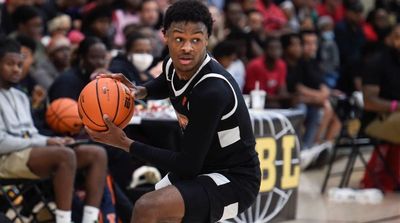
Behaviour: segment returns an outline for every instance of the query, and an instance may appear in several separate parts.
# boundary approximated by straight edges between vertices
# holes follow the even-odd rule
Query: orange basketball
[[[134,99],[130,93],[130,89],[120,82],[110,78],[99,78],[92,81],[88,84],[85,87],[81,92],[78,101],[78,109],[80,117],[82,120],[83,124],[93,130],[100,131],[105,131],[107,128],[103,120],[103,115],[107,114],[113,123],[123,129],[128,124],[132,117],[134,109]]]
[[[47,109],[46,114],[46,121],[49,126],[53,130],[58,133],[72,135],[79,133],[82,127],[83,127],[82,122],[79,116],[78,109],[78,104],[75,100],[68,98],[60,98],[53,101]]]

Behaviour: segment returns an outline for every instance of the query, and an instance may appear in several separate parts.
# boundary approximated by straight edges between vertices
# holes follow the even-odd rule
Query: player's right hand
[[[135,99],[144,99],[147,95],[147,90],[146,88],[141,86],[137,86],[126,78],[122,73],[114,73],[110,74],[101,74],[96,78],[112,78],[117,80],[126,85],[131,91]]]
[[[88,134],[92,140],[122,149],[127,152],[129,152],[131,143],[134,141],[127,137],[127,136],[124,131],[113,123],[110,119],[108,115],[104,114],[103,118],[104,122],[107,126],[107,130],[105,131],[96,131],[92,130],[86,126],[85,125],[85,129]]]

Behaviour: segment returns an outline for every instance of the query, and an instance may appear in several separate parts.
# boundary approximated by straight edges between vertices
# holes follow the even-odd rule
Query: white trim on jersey
[[[238,126],[236,127],[231,129],[220,131],[218,133],[219,140],[221,147],[222,148],[226,147],[240,140],[241,139],[240,134],[240,130]]]
[[[197,75],[201,70],[211,59],[211,57],[207,54],[206,58],[205,59],[199,68],[196,72],[191,78],[180,90],[176,90],[174,84],[173,85],[173,81],[175,74],[175,68],[174,70],[171,77],[171,85],[174,92],[174,94],[176,97],[179,96],[184,93],[187,88]]]
[[[208,174],[203,174],[200,176],[207,176],[209,177],[214,181],[217,186],[223,185],[231,182],[230,181],[230,180],[223,175],[219,173],[210,173]]]
[[[210,73],[205,75],[194,85],[194,87],[193,88],[206,78],[213,77],[222,79],[226,81],[230,87],[233,93],[235,101],[235,104],[232,110],[226,114],[220,119],[223,120],[224,120],[228,118],[234,114],[237,108],[238,104],[237,96],[234,90],[234,89],[230,83],[223,75],[214,73]]]
[[[170,79],[168,74],[169,72],[170,67],[172,63],[172,59],[170,57],[166,64],[166,67],[164,72],[165,72],[166,78],[169,82],[170,81],[172,80]]]
[[[234,203],[224,207],[222,218],[217,221],[219,222],[223,220],[229,219],[237,216],[238,214],[238,205],[239,205],[238,202]]]
[[[158,182],[155,186],[155,190],[157,190],[161,189],[170,185],[172,185],[172,184],[168,176],[170,175],[168,174]]]

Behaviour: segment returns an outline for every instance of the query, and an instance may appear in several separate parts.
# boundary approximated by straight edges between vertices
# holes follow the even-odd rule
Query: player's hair
[[[12,38],[1,37],[0,40],[0,59],[1,59],[8,53],[20,53],[21,47],[19,43],[15,40],[11,39]]]
[[[173,22],[200,22],[204,24],[207,28],[208,36],[211,36],[213,22],[212,17],[206,5],[201,2],[197,0],[180,0],[175,3],[168,8],[164,18],[163,29],[164,34],[169,28]]]

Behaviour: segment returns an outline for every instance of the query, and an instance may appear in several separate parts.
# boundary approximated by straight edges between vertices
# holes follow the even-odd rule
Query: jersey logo
[[[185,107],[187,101],[187,97],[185,95],[182,100],[182,106]]]

